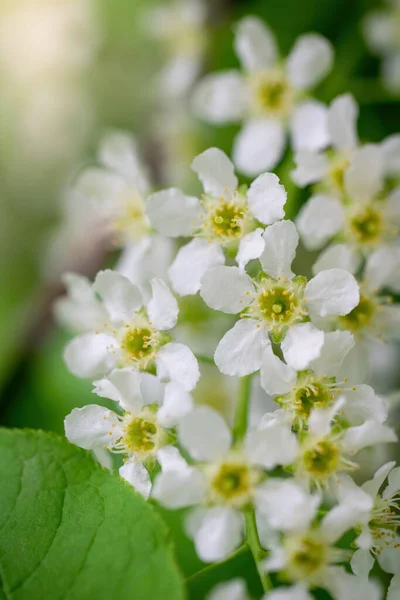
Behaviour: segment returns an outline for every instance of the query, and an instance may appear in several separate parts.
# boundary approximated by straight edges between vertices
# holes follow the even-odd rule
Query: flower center
[[[153,352],[152,341],[152,333],[150,329],[145,327],[141,328],[136,328],[128,329],[121,346],[129,355],[132,360],[140,360],[149,356]]]
[[[154,450],[156,444],[155,439],[157,435],[157,427],[154,422],[148,420],[140,416],[138,416],[128,423],[124,439],[124,444],[128,451],[133,453],[142,452],[148,452]]]
[[[278,71],[268,71],[257,74],[252,83],[253,93],[253,100],[255,111],[260,114],[277,115],[286,116],[290,111],[293,101],[293,97],[292,89],[284,74]]]
[[[381,234],[382,230],[382,218],[380,213],[376,210],[370,207],[352,217],[350,224],[351,228],[359,243],[366,244],[376,242]]]
[[[341,453],[338,447],[328,440],[320,440],[313,447],[305,451],[303,458],[304,467],[309,474],[316,478],[326,478],[336,471],[338,467]]]
[[[230,199],[223,197],[214,197],[208,194],[204,194],[201,201],[205,211],[201,216],[202,222],[197,234],[219,243],[224,244],[238,240],[242,236],[255,228],[255,221],[248,212],[247,197],[243,192],[235,190],[230,194]]]
[[[221,465],[212,480],[212,485],[215,491],[221,496],[227,500],[231,500],[249,493],[250,483],[250,476],[248,467],[246,465],[238,464],[230,464],[226,463]]]
[[[290,558],[290,563],[289,570],[292,577],[296,580],[306,579],[316,573],[327,561],[325,544],[311,536],[303,536],[305,537],[293,538],[290,541],[290,546],[289,550]]]
[[[359,304],[348,314],[339,318],[339,320],[343,328],[351,331],[355,331],[363,328],[370,324],[375,312],[376,307],[373,301],[366,296],[361,295],[360,298]]]
[[[232,203],[221,203],[210,217],[211,223],[217,236],[221,238],[232,237],[237,237],[241,235],[242,231],[242,222],[245,210],[244,207],[236,206]]]
[[[150,229],[150,224],[145,212],[145,205],[142,196],[137,192],[132,192],[130,189],[129,193],[124,194],[119,212],[112,221],[112,225],[115,232],[122,241],[127,240],[137,240],[143,237]]]
[[[344,189],[344,175],[350,163],[348,159],[344,157],[336,157],[332,162],[329,171],[329,178],[331,183],[339,192],[343,193]]]

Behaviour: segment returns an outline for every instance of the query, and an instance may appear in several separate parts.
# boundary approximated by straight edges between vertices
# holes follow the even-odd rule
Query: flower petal
[[[112,446],[115,441],[121,436],[121,429],[119,420],[116,414],[108,409],[97,405],[88,405],[81,408],[76,408],[66,417],[64,422],[65,430],[65,435],[70,442],[80,447],[88,450],[106,446]]]
[[[290,128],[293,151],[307,151],[316,152],[329,145],[330,140],[328,130],[328,110],[325,105],[315,100],[308,100],[298,105],[294,111],[290,121]]]
[[[296,224],[304,246],[309,250],[314,250],[319,249],[324,245],[343,227],[345,220],[345,213],[342,205],[340,201],[334,197],[323,194],[319,194],[311,197],[309,200],[301,209],[296,220]]]
[[[393,429],[390,427],[374,420],[367,420],[362,425],[351,427],[347,429],[343,438],[343,446],[346,451],[350,453],[356,453],[361,449],[369,446],[373,446],[377,444],[393,442],[397,442],[397,436]]]
[[[277,58],[277,51],[275,39],[270,29],[260,19],[250,16],[240,20],[235,29],[235,41],[234,43],[235,51],[244,69],[248,71],[256,71],[265,69],[274,64]]]
[[[383,154],[379,146],[370,144],[354,150],[352,156],[350,165],[344,174],[344,183],[347,193],[352,200],[367,200],[373,198],[381,189],[384,183],[383,179],[384,173]]]
[[[214,586],[210,593],[206,595],[206,600],[248,600],[249,596],[248,597],[246,582],[242,579],[236,578],[229,581],[225,581]]]
[[[265,247],[265,243],[262,236],[264,230],[258,227],[256,230],[247,234],[240,240],[239,247],[236,257],[237,262],[241,271],[243,271],[249,261],[260,257]]]
[[[179,189],[172,188],[153,193],[147,200],[146,205],[146,213],[153,227],[163,235],[173,237],[188,236],[193,230],[199,221],[201,212],[201,206],[198,199],[194,197],[184,195]]]
[[[318,84],[332,68],[334,56],[333,48],[328,40],[322,36],[314,33],[310,33],[300,36],[297,40],[287,59],[287,71],[289,79],[293,86],[299,89],[308,89]]]
[[[353,274],[357,272],[361,262],[361,258],[359,253],[355,252],[351,247],[345,244],[335,244],[330,246],[319,255],[318,259],[313,265],[312,270],[314,274],[337,267]]]
[[[151,490],[151,482],[149,473],[142,463],[135,461],[131,459],[119,468],[119,475],[133,486],[139,494],[140,493],[146,500],[149,498]]]
[[[183,386],[175,381],[172,381],[166,384],[163,405],[158,409],[157,418],[161,425],[168,428],[176,425],[182,417],[188,414],[193,409],[193,400],[191,396]]]
[[[354,347],[355,343],[353,335],[347,331],[333,331],[335,332],[325,333],[323,346],[321,348],[319,356],[311,362],[309,366],[315,373],[318,377],[322,377],[326,376],[331,377],[337,375],[345,358],[353,347]]]
[[[291,268],[292,261],[294,260],[298,243],[298,235],[294,222],[285,220],[276,223],[268,227],[265,231],[263,235],[265,243],[265,249],[260,258],[260,261],[264,272],[273,278],[284,277],[291,279],[293,275]]]
[[[393,134],[384,139],[381,143],[381,149],[383,153],[383,158],[385,174],[388,177],[395,177],[399,174],[400,170],[400,134]]]
[[[400,596],[400,573],[396,573],[392,578],[388,589],[387,596],[386,600],[397,600]]]
[[[349,390],[342,392],[346,402],[343,409],[343,412],[347,420],[353,425],[359,425],[368,419],[373,419],[381,423],[387,419],[388,415],[388,403],[376,395],[372,387],[364,384],[360,384]]]
[[[297,372],[291,367],[286,364],[277,356],[274,353],[271,346],[265,348],[262,359],[261,370],[261,385],[266,392],[271,395],[281,395],[289,393],[297,380]]]
[[[219,310],[223,312],[235,314],[241,311],[252,302],[255,290],[251,277],[237,267],[218,266],[208,271],[202,278],[200,294],[207,305],[215,310]]]
[[[147,310],[149,319],[156,329],[161,330],[168,330],[172,328],[176,325],[179,310],[178,303],[166,283],[162,279],[154,278],[150,282],[152,290],[152,296],[147,305]]]
[[[346,315],[358,305],[360,298],[359,286],[353,275],[342,269],[336,268],[324,271],[321,271],[312,279],[307,284],[304,291],[304,297],[308,306],[310,313],[324,317],[334,315]]]
[[[105,270],[98,273],[93,285],[93,290],[100,295],[110,317],[112,321],[123,322],[132,317],[135,311],[142,306],[142,299],[139,289],[135,286],[125,277],[115,271],[109,270]]]
[[[269,225],[285,217],[284,205],[287,199],[287,194],[284,186],[279,183],[279,179],[274,173],[263,173],[254,180],[247,193],[249,208],[252,213],[262,224]]]
[[[359,112],[357,103],[351,94],[342,94],[334,99],[329,107],[328,118],[328,127],[332,145],[339,150],[350,150],[356,147],[358,143],[357,131],[356,126]]]
[[[120,257],[117,263],[116,271],[130,280],[135,285],[140,285],[154,277],[166,278],[167,272],[175,254],[174,241],[156,234],[150,236],[146,236],[142,238],[137,242],[130,244],[123,249]]]
[[[217,148],[210,148],[194,158],[191,166],[192,170],[196,173],[202,184],[205,192],[217,197],[221,196],[225,197],[237,187],[238,181],[234,171],[234,167],[232,163],[225,153]]]
[[[169,275],[174,289],[182,296],[194,294],[200,289],[202,276],[211,268],[224,263],[225,259],[223,251],[219,245],[210,243],[206,240],[195,238],[185,246],[181,247],[174,261],[169,270]]]
[[[298,187],[304,187],[310,184],[315,183],[323,179],[327,172],[328,168],[328,164],[327,159],[324,153],[313,152],[308,150],[302,150],[295,153],[294,159],[296,167],[291,173],[291,177],[292,179]]]
[[[119,209],[119,203],[123,198],[127,185],[126,181],[118,175],[101,168],[86,168],[79,176],[74,186],[75,192],[85,201],[90,203],[102,218],[107,219],[112,218]]]
[[[62,280],[67,289],[67,296],[61,298],[56,301],[54,308],[55,317],[60,324],[77,332],[93,331],[97,329],[101,329],[108,320],[108,315],[103,305],[95,293],[89,280],[85,277],[72,273],[67,273],[63,275]]]
[[[368,256],[365,267],[364,278],[370,289],[377,289],[387,287],[391,288],[393,284],[396,288],[400,289],[399,285],[400,277],[400,248],[396,246],[382,247],[375,250]]]
[[[214,507],[206,510],[205,514],[194,535],[194,542],[197,554],[203,562],[216,562],[221,561],[229,556],[242,542],[244,531],[243,517],[240,513],[232,508],[226,507]]]
[[[271,119],[260,118],[258,119],[252,119],[246,123],[235,139],[232,153],[233,157],[233,161],[238,170],[248,176],[255,176],[264,171],[268,171],[276,166],[283,155],[286,143],[286,136],[284,127],[279,121]]]
[[[203,501],[206,491],[206,480],[203,473],[198,469],[186,465],[186,467],[167,469],[156,476],[153,486],[152,495],[160,504],[170,509],[177,509],[198,504]]]
[[[114,130],[109,132],[102,138],[98,155],[101,162],[106,166],[120,175],[137,188],[142,195],[146,196],[150,187],[147,171],[141,161],[139,155],[136,142],[131,135],[121,131]]]
[[[306,369],[310,364],[314,360],[319,357],[324,341],[324,332],[320,331],[310,323],[300,323],[295,325],[290,328],[281,344],[281,348],[286,362],[292,368],[298,370]]]
[[[295,586],[287,587],[282,587],[273,590],[266,596],[264,600],[313,600],[313,597],[309,594],[307,590],[304,586],[300,584]]]
[[[198,406],[186,416],[181,419],[178,429],[179,442],[188,452],[194,460],[211,462],[217,460],[229,451],[232,441],[232,434],[230,429],[220,414],[209,406]]]
[[[168,343],[160,349],[156,358],[157,374],[160,379],[164,381],[175,381],[181,384],[187,391],[191,391],[196,385],[199,379],[200,375],[197,359],[188,347],[179,343]]]
[[[270,344],[267,334],[263,327],[255,320],[246,318],[238,321],[235,326],[226,333],[219,343],[214,356],[215,363],[221,372],[228,375],[241,377],[258,370],[261,366],[263,350]]]
[[[245,444],[244,448],[246,455],[252,464],[261,466],[268,470],[273,469],[280,465],[285,466],[294,462],[297,456],[298,450],[298,444],[296,436],[286,424],[271,423],[262,428],[250,431],[245,440]]]
[[[117,349],[116,340],[111,336],[101,333],[97,334],[93,333],[87,333],[75,338],[67,344],[64,353],[64,360],[70,372],[79,378],[92,379],[102,376],[112,370],[116,365],[115,357],[113,354]]]
[[[396,464],[396,461],[390,461],[381,466],[375,473],[372,480],[367,481],[361,486],[363,490],[369,494],[374,500],[387,477]]]
[[[353,573],[357,576],[361,577],[368,578],[370,572],[374,564],[375,559],[372,555],[369,550],[365,550],[360,548],[353,553],[351,560],[351,566]]]
[[[229,70],[218,73],[212,73],[202,78],[195,88],[191,101],[192,108],[195,115],[202,119],[211,123],[218,124],[234,122],[240,121],[244,116],[247,104],[247,93],[245,79],[238,71],[232,70]]]
[[[143,397],[140,385],[142,376],[128,368],[115,369],[105,378],[93,382],[95,388],[92,392],[103,398],[108,398],[119,403],[122,409],[133,414],[140,412],[144,404]]]

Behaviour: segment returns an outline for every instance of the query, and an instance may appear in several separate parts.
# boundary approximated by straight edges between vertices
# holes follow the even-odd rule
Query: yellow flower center
[[[369,325],[373,318],[376,308],[375,303],[371,299],[366,296],[361,295],[360,298],[359,304],[348,314],[339,318],[339,321],[343,329],[354,331],[359,330]]]
[[[305,536],[289,538],[288,543],[289,557],[289,565],[288,570],[290,575],[293,580],[298,580],[307,579],[313,576],[320,568],[326,564],[327,560],[327,550],[325,545],[316,537],[311,534]]]
[[[153,351],[151,337],[152,339],[152,333],[149,328],[143,327],[145,328],[133,328],[128,330],[122,342],[121,347],[128,353],[130,358],[134,360],[140,360],[150,355]]]
[[[368,207],[351,218],[350,227],[358,242],[362,244],[369,244],[377,242],[382,232],[382,216],[378,211],[371,207]]]
[[[240,237],[242,233],[242,223],[245,213],[245,207],[237,206],[232,203],[228,203],[226,202],[219,205],[217,209],[210,215],[210,221],[217,237],[222,238],[229,238]]]
[[[303,453],[303,463],[306,470],[311,476],[317,479],[326,479],[337,470],[339,464],[341,453],[339,448],[331,442],[327,440],[321,440]]]
[[[252,80],[251,83],[253,102],[255,112],[259,114],[279,116],[286,116],[290,113],[293,103],[293,91],[288,81],[283,73],[279,71],[266,71],[257,74]]]
[[[142,452],[148,452],[154,450],[156,444],[155,440],[157,433],[157,427],[154,422],[150,421],[138,416],[128,423],[124,439],[124,444],[128,451],[133,453]]]

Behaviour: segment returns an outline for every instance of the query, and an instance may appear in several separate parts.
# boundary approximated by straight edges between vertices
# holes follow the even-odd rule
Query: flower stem
[[[248,375],[240,379],[239,390],[239,394],[236,409],[235,420],[233,430],[236,441],[241,441],[244,437],[247,429],[249,404],[251,391],[251,383],[252,375]]]
[[[219,566],[223,565],[239,556],[248,551],[248,545],[243,545],[237,550],[231,554],[223,560],[216,563],[210,564],[200,570],[189,576],[186,580],[186,584],[191,584],[198,579],[211,572],[218,568]]]
[[[250,506],[245,509],[244,513],[246,525],[247,539],[247,543],[252,553],[255,562],[262,586],[264,591],[268,591],[274,588],[267,572],[262,569],[261,561],[266,557],[267,553],[261,546],[258,534],[255,516],[254,508]]]

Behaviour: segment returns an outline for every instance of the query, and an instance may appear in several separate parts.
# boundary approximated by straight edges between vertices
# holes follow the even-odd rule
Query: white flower
[[[364,21],[364,35],[368,44],[373,52],[383,58],[382,71],[382,75],[384,83],[391,92],[398,93],[400,90],[400,44],[398,32],[398,23],[400,19],[400,4],[399,0],[390,0],[386,9],[370,12],[366,17]]]
[[[215,586],[206,596],[206,600],[250,600],[250,597],[247,591],[246,583],[243,579],[236,578],[229,581],[220,583]]]
[[[191,166],[203,184],[204,192],[201,201],[194,197],[186,196],[177,189],[172,188],[155,193],[147,201],[146,212],[152,224],[161,234],[173,237],[190,236],[194,238],[190,243],[180,249],[169,271],[170,276],[174,289],[181,295],[195,294],[200,288],[200,281],[205,272],[212,267],[223,264],[225,260],[223,248],[237,253],[237,260],[243,270],[249,260],[259,257],[265,247],[261,235],[262,231],[258,224],[269,225],[284,217],[284,205],[286,201],[286,191],[274,174],[265,172],[253,182],[248,190],[239,187],[232,163],[224,153],[216,148],[210,148],[195,158]]]
[[[180,419],[192,409],[193,403],[191,396],[180,384],[173,381],[163,386],[156,377],[146,374],[134,373],[130,368],[113,370],[108,377],[95,382],[94,394],[116,401],[123,412],[122,416],[99,405],[89,405],[82,408],[75,408],[65,419],[65,433],[69,441],[85,449],[95,450],[104,449],[126,455],[124,464],[119,471],[120,475],[129,482],[143,495],[148,498],[151,487],[150,477],[146,467],[152,467],[152,461],[158,458],[159,451],[173,439],[168,429],[176,425]],[[174,452],[171,447],[163,452]]]
[[[86,278],[72,274],[66,275],[64,279],[69,294],[57,302],[55,308],[56,315],[61,322],[76,331],[84,333],[73,339],[66,347],[64,357],[69,370],[76,376],[90,379],[104,375],[116,367],[130,367],[133,371],[147,370],[155,366],[160,380],[174,380],[180,383],[188,390],[194,389],[199,377],[198,364],[192,352],[182,344],[170,342],[171,336],[166,332],[175,326],[178,314],[178,304],[167,285],[160,279],[151,279],[151,294],[149,299],[144,300],[138,288],[122,275],[109,269],[98,273],[92,286]]]
[[[201,284],[201,296],[211,308],[228,313],[241,313],[242,318],[221,340],[215,354],[216,364],[223,373],[242,376],[258,370],[261,366],[265,349],[270,347],[269,334],[274,342],[282,342],[282,349],[286,362],[293,368],[299,370],[307,368],[309,362],[318,357],[323,341],[323,333],[306,321],[309,317],[347,314],[358,304],[359,298],[358,284],[352,275],[341,269],[333,269],[322,272],[308,282],[304,277],[294,277],[291,267],[298,242],[298,235],[294,224],[289,221],[282,221],[267,228],[263,235],[265,249],[260,259],[263,270],[256,281],[236,267],[217,266],[204,275]]]
[[[286,465],[292,462],[297,452],[297,443],[296,438],[287,425],[278,422],[270,424],[262,429],[248,432],[242,447],[232,446],[232,433],[221,416],[209,407],[202,406],[195,409],[180,421],[178,429],[179,442],[186,450],[195,465],[189,465],[182,457],[173,464],[163,465],[163,472],[156,477],[152,494],[163,505],[174,509],[201,504],[192,510],[188,517],[187,528],[189,535],[193,538],[198,555],[205,562],[219,561],[225,558],[239,546],[244,537],[244,523],[242,511],[249,503],[256,502],[257,491],[264,476],[264,469],[270,470],[279,465]]]
[[[346,378],[342,381],[338,380],[338,374],[343,371],[342,365],[350,351],[354,346],[354,338],[348,331],[336,331],[325,334],[319,357],[311,361],[307,370],[297,370],[285,363],[273,353],[272,347],[266,348],[263,354],[263,359],[261,367],[261,384],[267,393],[280,405],[283,410],[288,412],[294,425],[301,429],[307,427],[311,411],[315,408],[329,408],[334,405],[339,396],[345,398],[346,402],[343,407],[343,414],[347,421],[353,425],[362,423],[365,419],[372,418],[381,422],[385,421],[388,415],[388,409],[386,403],[378,397],[369,385],[349,385]]]
[[[208,75],[198,84],[193,97],[193,107],[196,114],[205,120],[217,124],[229,122],[244,122],[243,128],[236,138],[233,151],[234,161],[239,170],[251,177],[272,168],[279,162],[286,145],[286,129],[290,130],[293,145],[296,150],[302,149],[315,150],[327,146],[328,138],[325,106],[316,101],[304,99],[306,92],[318,84],[330,70],[333,62],[333,50],[328,40],[317,34],[311,33],[299,36],[285,63],[280,63],[274,38],[268,27],[256,17],[249,16],[238,22],[235,33],[235,49],[245,73],[234,70]]]

